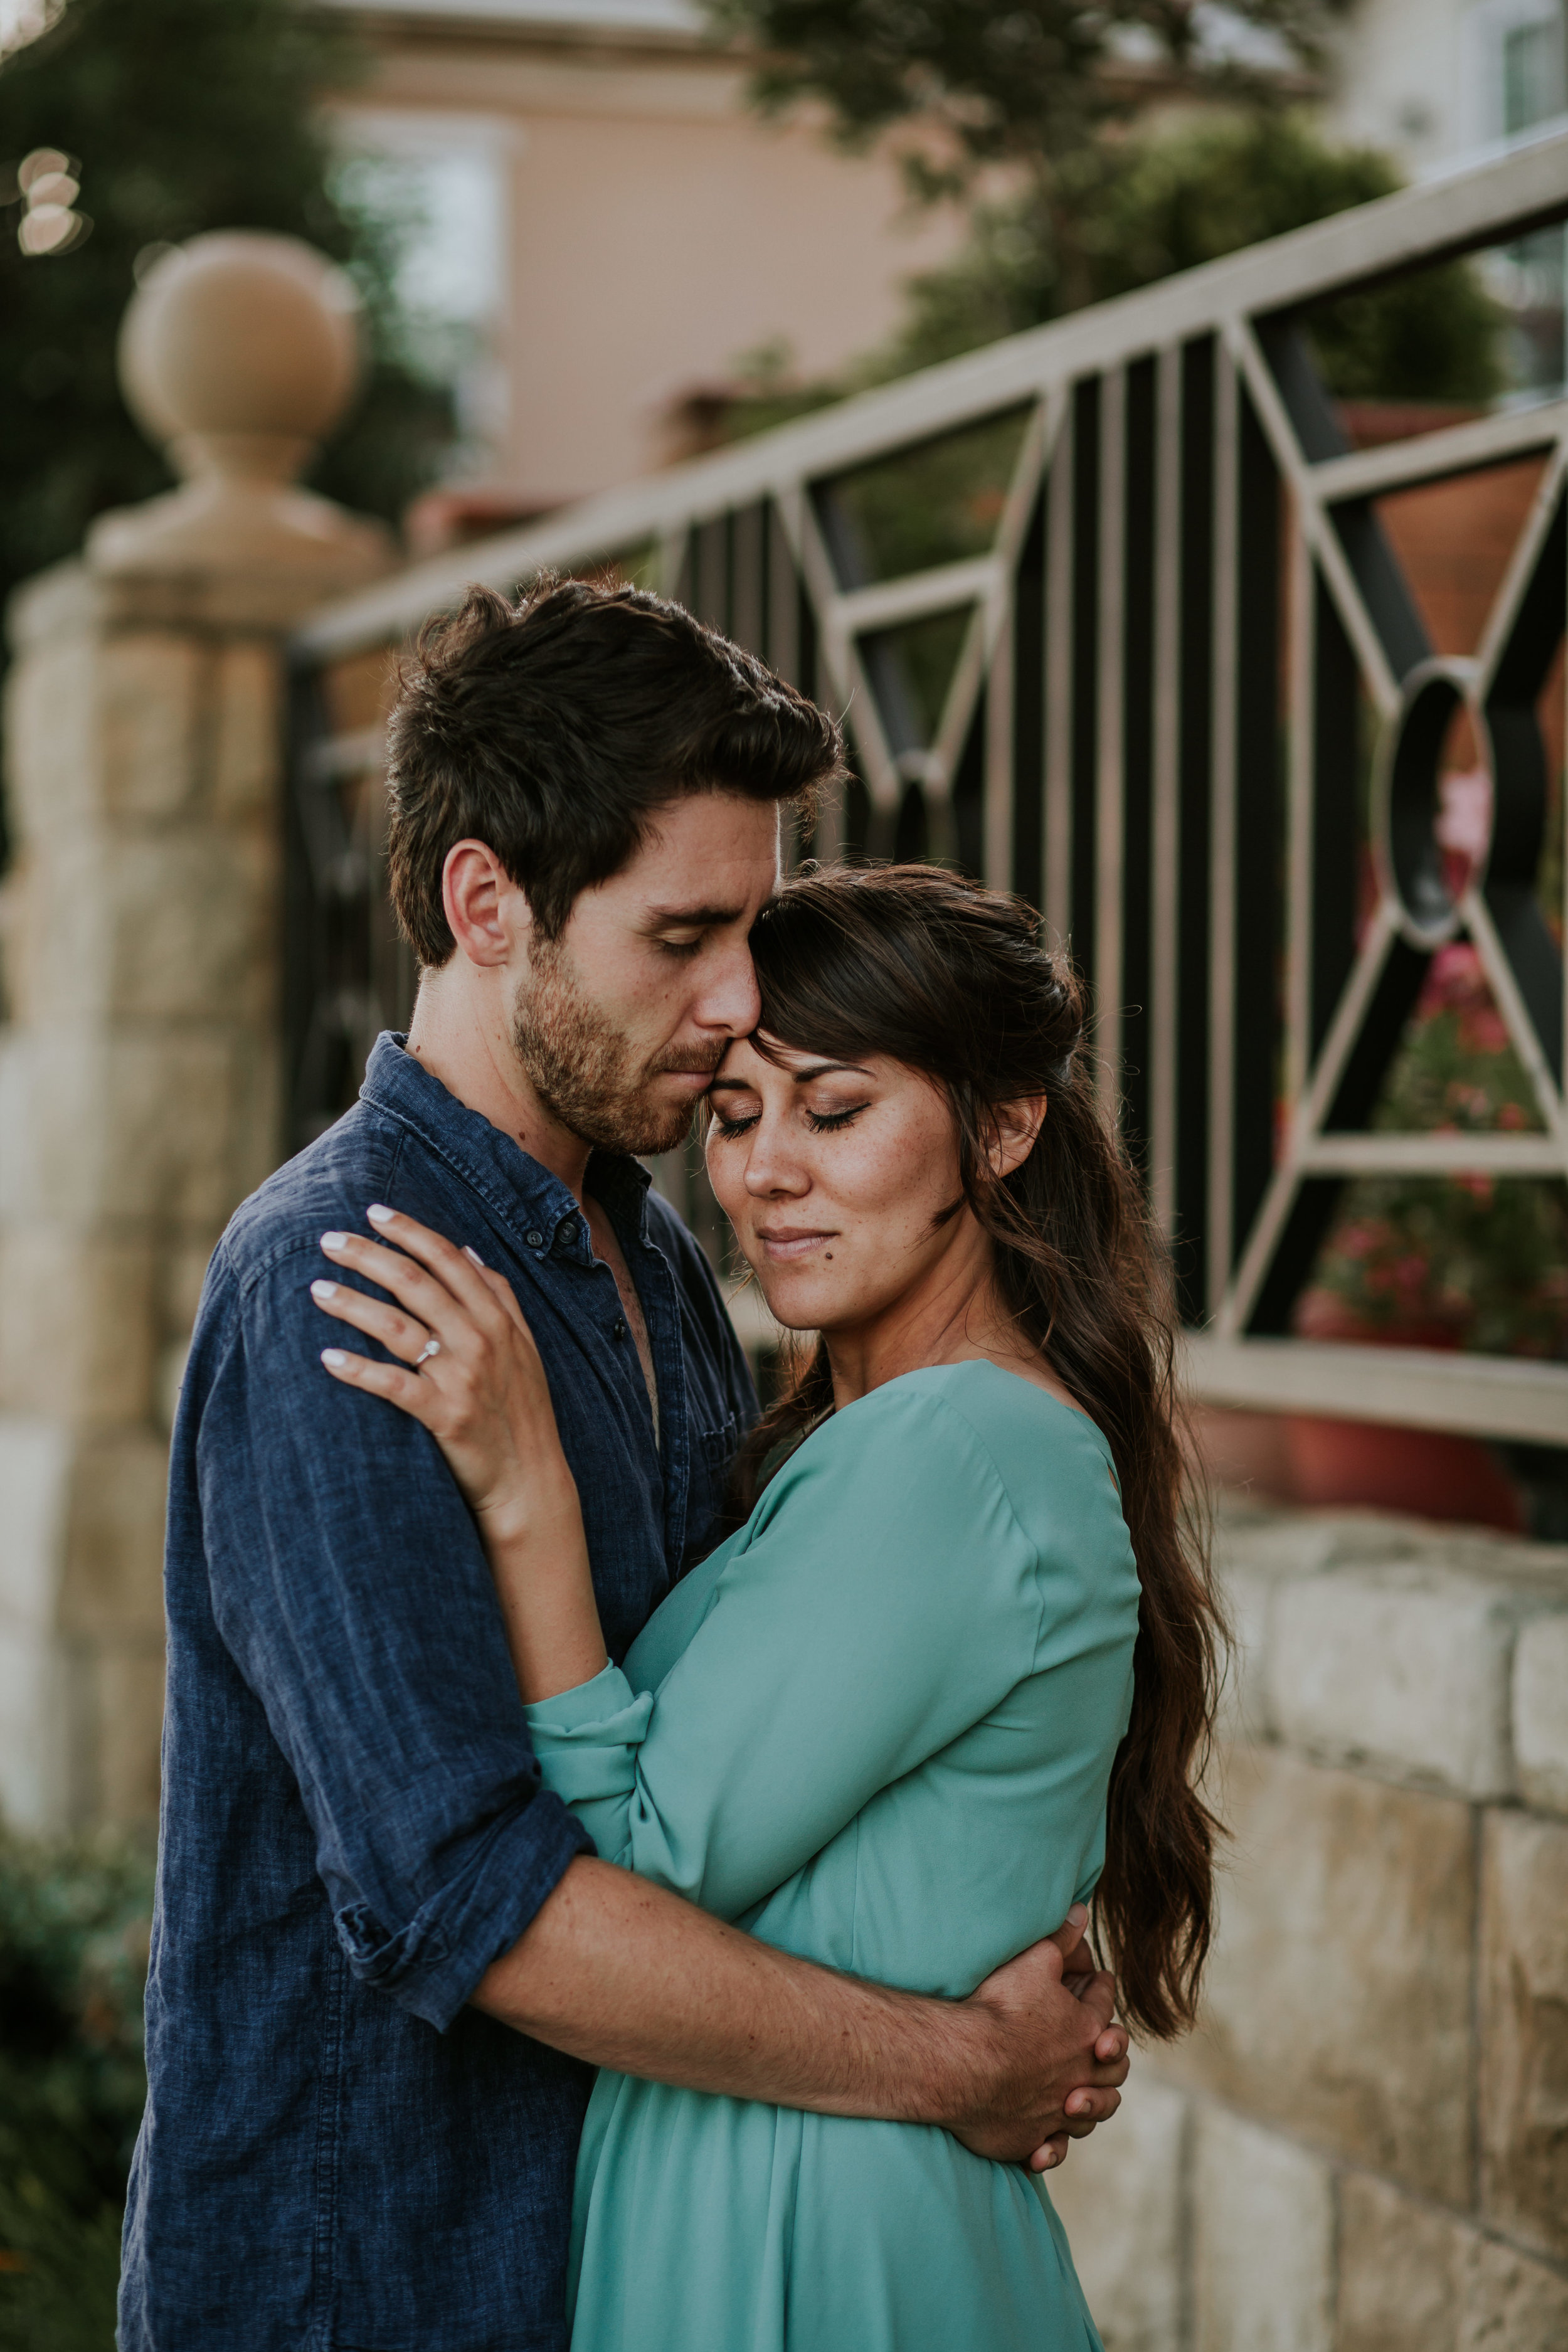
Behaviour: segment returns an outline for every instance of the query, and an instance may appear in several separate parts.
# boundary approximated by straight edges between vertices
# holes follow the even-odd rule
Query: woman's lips
[[[757,1236],[771,1262],[788,1263],[806,1256],[827,1240],[835,1237],[831,1231],[758,1233]]]

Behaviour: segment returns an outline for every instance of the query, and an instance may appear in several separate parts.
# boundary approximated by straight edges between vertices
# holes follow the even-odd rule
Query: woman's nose
[[[785,1194],[795,1198],[809,1188],[809,1177],[787,1147],[784,1138],[764,1121],[754,1131],[745,1170],[746,1190],[754,1199]]]

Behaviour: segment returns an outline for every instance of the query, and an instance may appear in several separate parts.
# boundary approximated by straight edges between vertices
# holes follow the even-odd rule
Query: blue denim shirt
[[[751,1380],[702,1253],[635,1163],[595,1156],[587,1182],[612,1219],[644,1307],[659,1389],[661,1450],[656,1450],[645,1381],[616,1286],[568,1190],[384,1035],[374,1047],[359,1106],[239,1209],[212,1260],[174,1435],[166,1565],[169,1660],[161,1858],[147,2007],[149,2099],[132,2167],[120,2308],[125,2352],[561,2352],[571,2182],[590,2072],[464,2005],[489,1964],[516,1940],[587,1837],[540,1780],[477,1529],[433,1441],[415,1420],[328,1377],[318,1352],[339,1334],[310,1300],[323,1229],[363,1226],[366,1205],[384,1200],[474,1248],[512,1280],[542,1354],[583,1506],[606,1642],[617,1660],[710,1532],[729,1455],[755,1406]]]

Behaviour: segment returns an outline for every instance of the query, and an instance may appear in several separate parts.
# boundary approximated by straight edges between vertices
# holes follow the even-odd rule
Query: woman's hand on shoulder
[[[334,1266],[351,1269],[392,1296],[392,1306],[349,1285],[322,1278],[311,1283],[311,1297],[325,1314],[380,1342],[397,1361],[389,1364],[331,1345],[322,1350],[321,1362],[333,1379],[384,1399],[420,1422],[435,1437],[489,1542],[506,1539],[559,1511],[572,1477],[562,1448],[542,1360],[510,1284],[476,1255],[407,1216],[377,1203],[365,1212],[379,1240],[339,1231],[322,1234],[321,1246]]]

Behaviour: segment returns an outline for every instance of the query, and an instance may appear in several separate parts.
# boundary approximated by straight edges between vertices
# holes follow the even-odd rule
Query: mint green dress
[[[542,1772],[594,1835],[598,1852],[787,1951],[896,1987],[959,1998],[1089,1895],[1102,1866],[1107,1778],[1129,1715],[1139,1586],[1107,1446],[1094,1424],[1029,1382],[982,1362],[903,1375],[826,1420],[777,1473],[745,1526],[675,1589],[618,1668],[529,1710]],[[680,2090],[602,2071],[592,2097],[576,2176],[571,2275],[574,2352],[1100,2352],[1060,2223],[1038,2177],[975,2157],[941,2128],[831,2117]]]

